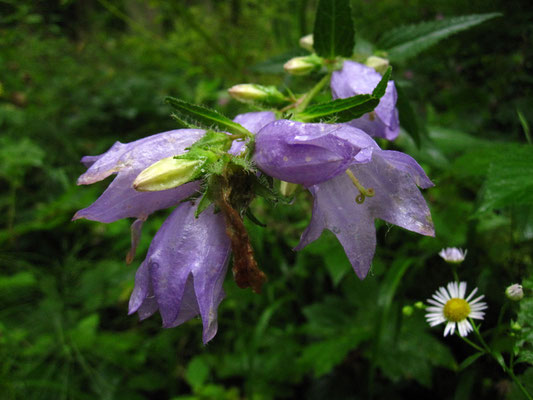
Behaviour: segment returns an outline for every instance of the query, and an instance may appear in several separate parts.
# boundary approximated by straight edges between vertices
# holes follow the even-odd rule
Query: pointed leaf
[[[353,54],[355,32],[351,15],[350,0],[319,0],[316,13],[314,29],[314,42],[313,46],[317,54],[325,58],[331,59],[340,56],[349,57]]]
[[[187,102],[176,98],[167,97],[165,101],[175,108],[178,119],[183,122],[208,129],[215,128],[222,131],[226,131],[235,134],[245,136],[251,136],[251,134],[242,126],[214,110]]]
[[[425,22],[414,25],[403,26],[392,30],[384,34],[379,43],[379,47],[387,51],[389,59],[395,61],[405,60],[415,56],[426,49],[444,39],[456,33],[470,28],[488,20],[503,15],[499,13],[488,13],[486,14],[476,14],[442,19],[437,21]]]

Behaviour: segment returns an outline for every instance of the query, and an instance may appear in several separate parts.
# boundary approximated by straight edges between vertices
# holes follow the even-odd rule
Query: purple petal
[[[260,112],[253,112],[241,114],[237,115],[233,120],[234,122],[238,123],[244,127],[251,132],[255,134],[261,129],[268,124],[276,120],[276,117],[274,113],[269,111],[264,111]],[[244,148],[246,142],[242,141],[234,141],[229,152],[231,154],[236,155],[241,153]]]
[[[405,171],[403,162],[399,164],[401,168],[397,168],[398,163],[389,161],[389,151],[374,151],[372,162],[367,164],[355,165],[349,169],[364,187],[374,189],[375,195],[365,199],[364,204],[371,216],[375,218],[379,218],[412,231],[425,235],[434,236],[434,229],[430,212],[425,200],[417,186],[416,181],[409,172]],[[356,210],[360,205],[354,204]],[[391,158],[399,158],[397,154]]]
[[[374,220],[368,209],[368,204],[355,204],[355,198],[359,193],[346,174],[342,174],[332,179],[309,189],[314,197],[313,213],[311,223],[303,234],[296,250],[300,250],[308,244],[317,239],[325,228],[334,233],[343,247],[354,270],[360,279],[364,279],[369,271],[376,245]]]
[[[434,186],[433,182],[428,178],[425,172],[415,160],[410,156],[404,153],[396,151],[382,151],[380,154],[382,158],[386,159],[395,169],[400,170],[410,175],[415,182],[417,186],[425,189]]]
[[[399,135],[399,123],[398,112],[396,108],[397,96],[397,92],[393,81],[388,81],[387,88],[385,94],[381,99],[379,104],[373,112],[369,113],[358,119],[351,121],[349,124],[364,131],[372,136],[385,138],[389,140],[393,140]],[[381,79],[381,75],[372,68],[352,61],[345,61],[341,70],[333,72],[331,82],[332,94],[333,98],[345,98],[360,94],[370,94]]]
[[[141,235],[142,227],[146,219],[136,219],[132,224],[130,228],[131,234],[131,246],[129,251],[126,257],[126,263],[130,265],[135,256],[135,253],[140,240]]]
[[[205,131],[184,129],[157,134],[128,144],[115,143],[109,151],[100,156],[88,170],[78,180],[78,184],[90,184],[105,178],[113,173],[119,173],[101,196],[90,206],[77,212],[72,220],[83,218],[107,223],[129,217],[144,219],[154,211],[175,205],[192,194],[197,190],[198,184],[193,182],[173,189],[157,192],[138,192],[132,188],[133,181],[144,168],[163,158],[185,152],[185,148],[191,145],[203,135]]]
[[[78,178],[78,185],[91,184],[104,179],[114,173],[121,171],[126,171],[131,174],[136,172],[136,175],[145,168],[150,165],[163,158],[184,153],[185,149],[203,136],[204,131],[191,129],[182,129],[162,133],[154,135],[132,142],[125,144],[117,142],[105,153],[99,156],[86,156],[81,160],[85,164],[91,164],[88,170]]]
[[[255,134],[265,126],[270,123],[276,120],[276,117],[274,113],[270,111],[262,111],[260,112],[251,112],[237,115],[233,120],[234,122],[238,123],[244,127],[251,132]]]
[[[367,162],[371,159],[372,149],[377,147],[374,141],[366,134],[358,129],[342,124],[337,125],[325,124],[309,124],[285,120],[279,120],[265,126],[256,136],[256,151],[254,159],[260,169],[267,174],[284,181],[310,186],[328,180],[346,170],[348,166],[357,163]]]
[[[152,242],[146,259],[141,268],[148,268],[154,292],[163,321],[164,328],[176,326],[200,313],[204,327],[203,338],[205,343],[212,339],[217,330],[217,308],[224,295],[222,288],[230,252],[230,243],[225,231],[225,225],[221,214],[214,214],[212,206],[195,219],[196,206],[188,202],[179,205],[163,224]],[[136,289],[132,295],[130,312],[134,312],[140,298],[148,292],[145,276],[146,272],[137,272]]]

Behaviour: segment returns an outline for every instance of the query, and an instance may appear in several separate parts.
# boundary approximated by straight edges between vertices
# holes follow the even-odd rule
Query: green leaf
[[[330,102],[318,104],[310,107],[305,111],[299,114],[298,117],[304,121],[312,121],[322,119],[326,117],[335,119],[335,122],[346,122],[358,118],[367,113],[373,111],[375,107],[379,104],[379,100],[371,95],[365,94],[361,95],[358,95],[343,99],[337,99]]]
[[[352,55],[355,42],[355,33],[351,13],[350,0],[320,0],[317,7],[314,29],[314,42],[313,47],[318,55],[325,58],[332,59],[338,56],[350,57]]]
[[[401,85],[396,82],[396,87],[398,95],[397,106],[399,114],[400,124],[407,132],[413,140],[419,149],[421,145],[421,137],[423,133],[423,129],[421,129],[419,121],[414,109],[409,99]]]
[[[476,14],[442,19],[437,21],[425,22],[414,25],[403,26],[392,30],[384,34],[378,45],[388,53],[388,58],[393,61],[403,61],[415,56],[426,49],[444,39],[456,33],[470,28],[488,20],[503,15],[499,13],[489,13],[485,14]]]
[[[519,363],[528,363],[532,365],[533,365],[533,351],[529,350],[522,350],[521,352],[520,350],[519,356],[516,362]]]
[[[185,374],[185,378],[187,382],[195,391],[199,389],[202,385],[204,385],[209,375],[209,367],[206,363],[204,359],[199,356],[197,356],[190,361],[187,367]]]
[[[390,79],[392,71],[392,67],[389,66],[383,75],[382,78],[378,84],[374,89],[372,93],[372,97],[373,96],[380,99],[385,93],[387,88],[388,82]]]
[[[472,364],[479,358],[485,354],[484,352],[478,352],[466,358],[458,367],[459,371],[461,371],[465,369]]]
[[[507,158],[491,164],[488,171],[487,178],[481,193],[481,200],[478,213],[483,213],[488,211],[513,205],[529,205],[533,204],[533,147],[525,145],[523,151],[514,153]]]
[[[173,107],[176,109],[176,117],[183,123],[204,128],[205,129],[211,129],[215,128],[222,131],[226,131],[236,135],[247,136],[252,135],[244,127],[214,110],[187,102],[173,97],[168,97],[164,100]]]
[[[301,113],[297,114],[297,118],[306,122],[323,119],[330,119],[337,123],[347,122],[360,117],[365,114],[374,110],[379,103],[380,98],[384,95],[387,84],[391,74],[390,66],[371,94],[362,94],[342,99],[338,99],[324,103],[317,104],[309,107]]]

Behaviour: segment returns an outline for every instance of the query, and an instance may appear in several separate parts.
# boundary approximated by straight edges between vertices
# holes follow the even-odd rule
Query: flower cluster
[[[384,95],[375,110],[345,124],[307,123],[277,118],[273,112],[257,112],[239,115],[233,120],[250,132],[250,136],[226,135],[209,137],[209,131],[198,129],[184,129],[161,133],[128,144],[116,143],[103,155],[83,157],[82,162],[89,168],[78,180],[78,184],[91,184],[116,173],[115,178],[102,195],[90,206],[76,213],[74,219],[83,218],[108,223],[124,218],[136,218],[131,227],[132,246],[127,258],[131,263],[140,237],[142,225],[149,215],[158,210],[177,206],[160,228],[136,274],[135,286],[128,309],[143,319],[159,311],[164,327],[174,327],[200,314],[202,320],[204,344],[212,339],[217,330],[217,308],[224,295],[222,287],[230,257],[233,252],[233,272],[238,285],[259,291],[265,277],[255,264],[242,217],[254,195],[253,189],[263,174],[291,183],[303,185],[314,198],[311,222],[302,235],[297,251],[317,239],[325,228],[332,231],[340,241],[357,275],[363,279],[369,271],[376,246],[375,218],[424,235],[434,235],[430,212],[419,188],[428,188],[433,184],[413,158],[400,152],[381,149],[372,137],[394,139],[399,131],[395,84],[389,80]],[[342,98],[371,93],[382,77],[375,69],[346,60],[341,70],[331,73],[331,89],[333,98]],[[244,95],[250,100],[246,85],[233,90],[232,96]],[[254,85],[252,98],[260,97],[264,87]],[[459,326],[460,333],[468,330],[464,323]],[[457,298],[464,291],[462,285],[457,291]],[[442,294],[437,301],[450,299]],[[287,101],[284,97],[276,95],[278,101]]]

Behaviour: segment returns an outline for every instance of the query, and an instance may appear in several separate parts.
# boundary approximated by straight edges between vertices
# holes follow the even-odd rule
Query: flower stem
[[[330,80],[331,76],[331,73],[328,73],[308,92],[304,95],[296,106],[295,109],[296,112],[301,112],[306,109],[310,102],[323,88]]]
[[[513,371],[512,367],[507,366],[500,353],[500,358],[493,352],[483,338],[476,324],[470,318],[470,322],[473,327],[474,332],[484,349],[481,349],[476,345],[465,338],[462,338],[477,349],[484,352],[494,358],[503,369],[513,381],[520,390],[528,400],[533,400],[533,397],[522,384],[516,376]]]

